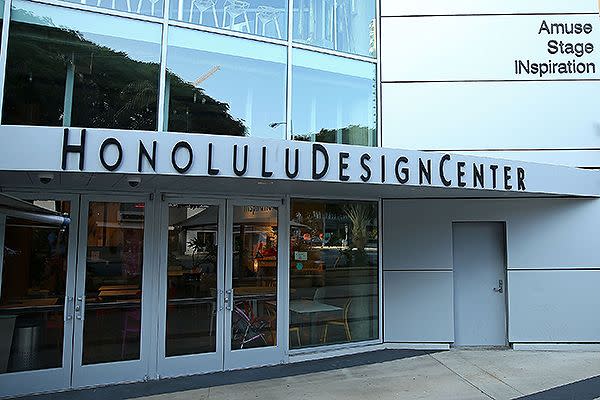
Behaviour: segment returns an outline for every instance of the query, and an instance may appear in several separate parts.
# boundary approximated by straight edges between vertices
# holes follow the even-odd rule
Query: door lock
[[[83,321],[84,317],[84,306],[85,296],[79,296],[81,297],[77,297],[76,301],[75,310],[75,319]]]
[[[499,293],[503,293],[504,289],[503,291],[503,280],[499,280],[499,286],[500,287],[492,289],[495,290],[493,291]]]
[[[233,295],[233,291],[231,290],[226,290],[224,299],[225,307],[227,311],[231,311],[232,309]]]

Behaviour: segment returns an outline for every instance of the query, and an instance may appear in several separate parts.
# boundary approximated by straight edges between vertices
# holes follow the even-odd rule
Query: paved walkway
[[[600,353],[572,352],[534,352],[503,350],[457,350],[430,353],[389,351],[261,369],[128,385],[123,385],[84,391],[33,397],[38,400],[45,398],[60,400],[76,399],[200,400],[279,400],[321,399],[328,400],[399,400],[403,399],[460,400],[518,399],[523,400],[589,400],[600,399]]]

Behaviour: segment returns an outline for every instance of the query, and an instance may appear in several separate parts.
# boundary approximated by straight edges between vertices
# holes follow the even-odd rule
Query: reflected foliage
[[[326,143],[338,143],[369,146],[369,137],[374,136],[374,130],[364,126],[354,125],[349,126],[338,129],[322,129],[315,134],[294,134],[294,140],[303,141],[312,141]],[[341,137],[341,141],[338,141],[338,134]]]

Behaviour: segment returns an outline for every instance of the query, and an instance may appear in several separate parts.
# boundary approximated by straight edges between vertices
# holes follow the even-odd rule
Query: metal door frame
[[[13,192],[12,195],[25,200],[44,200],[69,201],[71,209],[69,231],[69,243],[67,257],[67,269],[65,287],[65,302],[63,312],[64,320],[63,348],[62,367],[0,374],[0,397],[54,391],[70,387],[71,381],[74,325],[73,320],[73,301],[68,301],[75,297],[75,283],[77,263],[78,247],[79,216],[80,204],[79,195],[49,193]],[[5,230],[5,217],[0,222],[0,249],[3,249]],[[1,287],[3,262],[0,254],[0,291]]]
[[[153,201],[143,194],[137,195],[90,195],[81,195],[80,215],[78,231],[79,235],[75,304],[81,297],[83,308],[81,312],[83,319],[74,318],[73,354],[72,387],[96,386],[103,384],[140,381],[148,379],[149,361],[152,357],[153,350],[151,344],[153,315],[152,310],[152,303],[153,291],[152,282],[156,269],[156,259],[152,253],[154,242],[153,228],[156,224],[153,217],[155,206]],[[145,203],[144,214],[144,233],[143,254],[140,347],[140,358],[136,360],[120,361],[86,365],[82,365],[83,343],[83,325],[85,314],[85,291],[88,215],[90,202],[141,202]]]
[[[170,195],[165,197],[161,200],[160,211],[159,237],[160,259],[160,265],[158,274],[158,295],[159,299],[157,313],[159,321],[158,332],[158,371],[159,377],[169,377],[207,373],[223,370],[224,324],[224,299],[223,295],[225,282],[225,237],[226,223],[225,219],[226,203],[224,199],[210,199],[199,197]],[[218,228],[217,238],[218,242],[217,261],[217,292],[216,321],[214,334],[216,347],[215,352],[165,357],[167,290],[168,229],[169,219],[168,209],[169,203],[213,205],[219,207]]]

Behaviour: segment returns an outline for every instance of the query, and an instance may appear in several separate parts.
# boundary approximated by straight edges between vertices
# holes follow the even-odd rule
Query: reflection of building
[[[600,343],[597,320],[600,259],[593,239],[600,235],[596,138],[598,76],[521,82],[508,65],[523,53],[544,60],[547,52],[530,31],[543,19],[591,24],[594,35],[599,30],[594,8],[561,0],[546,5],[493,1],[470,5],[450,1],[442,10],[432,2],[381,0],[187,0],[153,1],[5,0],[1,52],[0,188],[0,393],[0,397],[278,364],[388,346],[444,349],[464,345],[511,346],[515,348],[561,348]],[[474,60],[483,40],[496,50]],[[593,99],[585,102],[565,102],[564,98]]]

